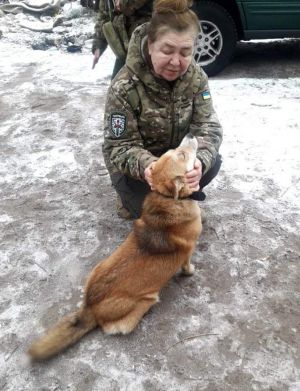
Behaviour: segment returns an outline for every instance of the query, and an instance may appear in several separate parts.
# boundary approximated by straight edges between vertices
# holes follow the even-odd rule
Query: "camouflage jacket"
[[[197,136],[199,145],[197,156],[203,164],[203,173],[207,172],[214,163],[222,140],[222,129],[213,107],[208,85],[207,77],[203,70],[193,61],[185,74],[178,79],[172,84],[156,77],[151,70],[146,60],[147,52],[146,23],[135,30],[130,41],[126,63],[113,81],[108,92],[105,110],[104,125],[104,136],[103,153],[108,170],[111,174],[115,172],[121,172],[134,178],[144,180],[144,170],[153,161],[168,149],[177,147],[185,135],[190,132]]]
[[[125,22],[126,26],[123,27],[126,29],[127,36],[130,37],[132,33],[137,26],[142,24],[146,22],[151,17],[152,7],[152,1],[146,0],[120,0],[120,6],[121,12],[125,17]],[[115,16],[114,11],[114,6],[112,0],[99,0],[99,9],[95,25],[94,32],[94,36],[92,48],[92,52],[99,48],[101,53],[106,49],[107,43],[103,31],[102,26],[107,22],[113,20]]]

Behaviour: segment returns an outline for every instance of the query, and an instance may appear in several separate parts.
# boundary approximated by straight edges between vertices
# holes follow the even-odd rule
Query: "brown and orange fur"
[[[66,317],[59,323],[51,329],[47,331],[46,335],[32,344],[29,350],[29,354],[33,360],[44,360],[56,354],[77,341],[86,333],[99,325],[106,334],[129,333],[135,328],[142,317],[159,299],[159,291],[181,267],[183,273],[189,275],[193,274],[193,267],[189,262],[202,227],[201,222],[200,209],[196,201],[186,198],[191,192],[185,180],[185,174],[195,156],[195,147],[188,144],[167,152],[158,160],[152,173],[153,181],[156,191],[149,194],[145,199],[141,218],[135,221],[133,229],[127,238],[113,254],[98,264],[92,271],[87,280],[83,304],[78,311]]]

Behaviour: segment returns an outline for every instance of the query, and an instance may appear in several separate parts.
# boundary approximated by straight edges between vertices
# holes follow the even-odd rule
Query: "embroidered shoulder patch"
[[[211,95],[209,90],[207,90],[201,93],[203,100],[206,100],[211,99]]]
[[[127,123],[126,117],[123,113],[115,112],[116,113],[112,113],[110,117],[110,129],[112,133],[115,137],[121,137],[122,134],[126,131],[126,127]]]

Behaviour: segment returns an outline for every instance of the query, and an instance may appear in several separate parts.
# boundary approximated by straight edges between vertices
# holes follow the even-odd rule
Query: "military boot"
[[[122,201],[119,195],[117,194],[116,204],[117,214],[119,217],[128,220],[133,219],[133,218],[128,210],[123,206]]]

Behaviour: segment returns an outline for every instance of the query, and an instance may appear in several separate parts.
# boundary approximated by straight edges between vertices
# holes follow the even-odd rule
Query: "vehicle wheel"
[[[196,46],[195,58],[196,62],[200,64],[208,75],[211,76],[220,72],[230,61],[233,55],[238,37],[235,22],[231,16],[222,6],[210,1],[199,1],[194,3],[193,11],[198,15],[201,27]]]

